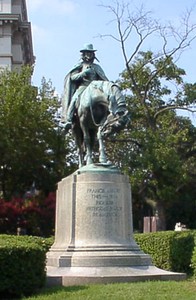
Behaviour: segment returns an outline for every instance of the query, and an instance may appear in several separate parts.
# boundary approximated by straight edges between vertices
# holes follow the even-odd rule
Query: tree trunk
[[[165,211],[164,206],[162,202],[158,202],[156,207],[157,211],[158,219],[159,217],[157,229],[159,231],[165,231],[166,229],[166,222]]]

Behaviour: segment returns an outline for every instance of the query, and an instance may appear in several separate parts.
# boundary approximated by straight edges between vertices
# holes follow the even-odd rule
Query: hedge
[[[0,277],[0,299],[5,295],[18,296],[25,295],[29,295],[34,292],[38,289],[44,286],[46,277],[45,264],[45,254],[48,249],[47,241],[41,238],[28,236],[20,236],[0,235],[0,270],[1,268]]]
[[[194,237],[194,247],[192,255],[191,263],[191,267],[193,271],[193,274],[196,280],[196,230],[193,231]]]
[[[30,295],[40,288],[44,286],[46,275],[45,264],[46,252],[48,251],[54,240],[53,238],[44,238],[28,236],[20,236],[0,235],[0,299],[3,299],[9,295],[14,296]],[[196,276],[196,231],[175,232],[171,231],[162,232],[139,234],[134,234],[134,238],[143,251],[151,255],[154,265],[162,269],[179,272],[192,273]]]
[[[152,258],[153,264],[159,268],[170,271],[178,272],[182,272],[190,274],[193,270],[194,267],[192,261],[192,257],[194,246],[194,236],[193,232],[189,231],[180,232],[168,231],[161,232],[150,233],[140,234],[135,234],[134,237],[136,241],[140,247],[144,252],[149,254]]]

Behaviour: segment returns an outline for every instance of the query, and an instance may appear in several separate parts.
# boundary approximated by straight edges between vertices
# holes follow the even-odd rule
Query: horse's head
[[[115,133],[117,133],[124,129],[128,124],[130,121],[130,115],[128,111],[127,110],[124,112],[120,112],[115,115],[112,114],[108,115],[107,119],[101,129],[101,132],[102,136],[107,137]]]

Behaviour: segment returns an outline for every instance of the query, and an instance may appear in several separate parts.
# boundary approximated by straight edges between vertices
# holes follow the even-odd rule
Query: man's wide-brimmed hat
[[[98,50],[93,49],[93,45],[91,44],[84,44],[83,50],[82,48],[80,51],[81,52],[86,52],[84,51],[94,52]]]

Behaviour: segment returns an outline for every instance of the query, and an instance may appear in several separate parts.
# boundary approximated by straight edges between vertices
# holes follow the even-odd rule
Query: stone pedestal
[[[117,282],[153,279],[157,278],[172,279],[183,279],[184,274],[179,274],[168,272],[155,268],[152,264],[150,256],[142,252],[136,243],[133,238],[131,192],[128,178],[120,173],[118,169],[92,165],[92,168],[82,168],[72,175],[62,180],[58,185],[56,215],[55,241],[47,255],[47,280],[48,284],[58,284],[67,285],[106,282]]]

